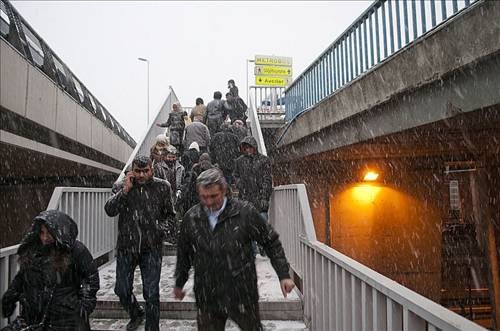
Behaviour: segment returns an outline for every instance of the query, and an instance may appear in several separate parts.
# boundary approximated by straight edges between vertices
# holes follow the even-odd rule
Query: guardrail
[[[78,226],[79,232],[78,239],[86,245],[94,258],[108,254],[111,260],[114,258],[114,251],[116,243],[117,233],[117,218],[111,218],[106,215],[104,211],[104,206],[107,200],[112,194],[111,189],[94,188],[56,187],[46,210],[56,209],[66,213],[74,219]],[[0,249],[0,295],[2,297],[19,268],[17,257],[17,252],[19,245],[12,246]],[[8,319],[0,318],[0,327],[4,327],[8,323]],[[10,318],[15,318],[16,314]]]
[[[310,108],[360,76],[417,39],[425,35],[439,25],[453,17],[479,0],[439,0],[377,0],[296,79],[292,83],[285,92],[286,98],[286,113],[285,120],[288,122],[304,111]]]
[[[303,281],[304,319],[310,330],[446,330],[487,330],[474,323],[397,283],[316,240],[313,221],[304,184],[277,186],[273,192],[269,213],[270,221],[280,234],[281,240],[292,268]]]
[[[256,139],[258,146],[258,152],[264,155],[267,155],[267,151],[263,137],[258,116],[257,112],[253,104],[253,103],[252,99],[249,99],[248,112],[248,119],[250,123],[250,127],[252,136]]]
[[[172,109],[173,104],[178,103],[179,101],[172,87],[169,86],[170,91],[162,106],[161,106],[153,120],[149,125],[148,129],[136,145],[120,175],[119,174],[118,180],[122,179],[125,173],[126,168],[131,164],[136,155],[143,155],[150,156],[150,148],[154,145],[156,136],[166,132],[166,129],[162,127],[157,127],[155,123],[161,123],[166,122],[170,113]]]
[[[285,88],[283,87],[250,86],[250,91],[254,92],[248,94],[252,99],[256,109],[258,116],[259,120],[276,121],[282,121],[284,124],[285,106],[284,94]]]

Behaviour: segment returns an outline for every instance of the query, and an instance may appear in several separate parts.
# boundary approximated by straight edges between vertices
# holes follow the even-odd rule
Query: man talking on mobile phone
[[[126,175],[122,187],[106,202],[105,211],[111,218],[119,214],[116,265],[116,277],[115,292],[119,298],[122,305],[128,313],[131,319],[127,326],[127,330],[136,330],[146,316],[145,330],[159,330],[159,287],[162,259],[162,244],[168,217],[175,217],[172,204],[170,184],[165,180],[154,178],[151,159],[146,156],[137,156],[132,163],[132,169]],[[146,303],[145,312],[138,303],[133,293],[134,272],[137,266],[140,267],[143,284],[143,295]]]

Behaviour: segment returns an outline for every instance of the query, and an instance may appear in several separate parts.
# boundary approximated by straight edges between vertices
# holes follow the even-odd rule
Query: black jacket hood
[[[66,214],[57,210],[47,210],[42,212],[34,218],[31,229],[23,239],[19,248],[18,253],[20,254],[29,246],[33,243],[39,240],[40,228],[41,225],[45,225],[52,236],[55,240],[58,247],[66,249],[72,249],[78,235],[78,227],[74,220]]]
[[[253,136],[247,136],[243,138],[240,143],[240,147],[243,144],[247,144],[253,147],[258,150],[258,146],[257,142]]]

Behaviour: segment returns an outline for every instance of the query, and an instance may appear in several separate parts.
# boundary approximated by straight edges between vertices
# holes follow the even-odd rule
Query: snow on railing
[[[172,87],[170,86],[170,92],[169,94],[157,112],[156,116],[153,119],[144,135],[142,136],[129,158],[118,179],[119,181],[123,178],[126,168],[131,164],[134,158],[138,155],[143,155],[150,156],[150,148],[154,145],[156,136],[160,134],[165,133],[166,129],[165,128],[156,126],[156,123],[161,123],[166,122],[170,113],[172,109],[173,104],[180,103]]]
[[[107,200],[111,195],[111,189],[99,188],[56,187],[48,205],[47,210],[55,209],[64,212],[73,218],[77,224],[79,232],[78,239],[86,245],[94,258],[108,254],[109,259],[114,259],[114,251],[116,243],[117,233],[117,217],[111,218],[107,216],[104,210],[104,206]],[[17,257],[17,252],[19,245],[12,246],[0,249],[0,295],[2,297],[19,268]],[[0,327],[4,327],[8,323],[8,319],[0,318]],[[17,313],[10,317],[15,318]]]
[[[250,123],[250,127],[252,136],[256,139],[258,145],[258,149],[260,153],[267,156],[267,151],[263,137],[260,124],[258,115],[255,107],[253,104],[252,99],[249,100],[248,111],[248,119]]]
[[[316,238],[313,221],[305,187],[302,183],[276,187],[273,191],[269,213],[270,222],[279,233],[284,248],[293,270],[301,278],[304,304],[304,319],[310,330],[471,330],[486,330],[478,325],[363,265],[320,242]]]

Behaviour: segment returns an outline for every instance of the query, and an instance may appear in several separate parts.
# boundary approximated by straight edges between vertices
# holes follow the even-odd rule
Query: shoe
[[[144,319],[144,311],[140,309],[140,313],[136,316],[132,318],[131,319],[127,325],[126,328],[127,331],[133,331],[137,329],[140,326]]]

